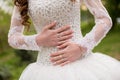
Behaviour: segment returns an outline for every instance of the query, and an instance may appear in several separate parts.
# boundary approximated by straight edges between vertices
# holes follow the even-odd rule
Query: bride
[[[98,44],[106,35],[112,26],[112,22],[110,16],[101,2],[101,0],[14,0],[15,5],[14,8],[11,20],[11,26],[8,35],[8,41],[10,45],[14,48],[19,49],[31,50],[38,51],[38,55],[37,60],[36,62],[32,63],[25,69],[21,75],[19,80],[120,80],[120,62],[108,56],[101,53],[93,53],[92,51],[94,47],[98,45]],[[95,25],[91,31],[84,36],[82,36],[82,33],[80,27],[80,6],[83,2],[87,7],[95,19]],[[30,24],[28,20],[29,18],[30,17],[35,27],[37,34],[31,35],[24,35],[23,33],[25,26],[29,29]]]

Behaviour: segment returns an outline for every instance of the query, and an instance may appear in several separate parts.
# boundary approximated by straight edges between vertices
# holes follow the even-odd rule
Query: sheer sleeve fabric
[[[83,0],[83,2],[87,7],[94,17],[95,19],[95,25],[92,30],[83,37],[83,39],[80,39],[82,40],[78,42],[80,46],[82,46],[86,48],[87,50],[86,54],[87,52],[89,54],[96,45],[98,45],[98,44],[106,35],[112,26],[112,21],[107,11],[103,5],[101,1],[102,0]]]
[[[13,12],[11,20],[11,24],[10,29],[8,35],[8,41],[9,45],[16,49],[32,50],[36,51],[40,51],[41,50],[40,46],[38,46],[36,42],[36,38],[37,34],[33,35],[28,36],[30,35],[25,35],[23,34],[24,28],[24,27],[21,23],[22,20],[20,14],[18,7],[15,6]]]

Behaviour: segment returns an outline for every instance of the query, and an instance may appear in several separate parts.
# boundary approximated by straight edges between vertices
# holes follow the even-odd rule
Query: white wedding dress
[[[30,50],[34,50],[39,52],[38,55],[37,60],[35,63],[31,63],[23,72],[19,80],[120,80],[120,62],[108,56],[101,53],[92,53],[92,49],[102,40],[110,29],[112,25],[111,19],[108,14],[108,13],[104,7],[101,2],[101,0],[77,0],[75,3],[70,0],[28,0],[28,11],[31,18],[34,24],[37,34],[33,35],[23,35],[24,27],[20,22],[21,22],[21,17],[19,13],[18,7],[14,7],[13,16],[12,15],[11,25],[8,36],[8,41],[10,45],[14,48],[21,49]],[[49,59],[50,54],[58,50],[57,49],[56,47],[48,47],[38,46],[35,39],[39,32],[39,35],[41,31],[44,26],[52,22],[57,20],[57,24],[55,28],[57,28],[63,26],[67,24],[71,25],[71,27],[74,32],[73,36],[74,37],[70,40],[78,44],[87,48],[87,50],[83,58],[76,61],[72,63],[66,65],[62,67],[58,66],[53,66]],[[92,30],[83,37],[80,28],[80,7],[81,3],[84,3],[92,14],[94,15],[95,21],[95,25]]]

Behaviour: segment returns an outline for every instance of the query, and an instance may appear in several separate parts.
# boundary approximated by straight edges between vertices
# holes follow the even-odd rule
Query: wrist
[[[77,45],[79,48],[81,55],[82,58],[88,55],[88,51],[87,53],[88,50],[87,47],[85,47],[81,45],[77,44]]]
[[[42,46],[43,42],[43,38],[42,35],[38,34],[37,36],[36,34],[36,42],[38,46]]]
[[[90,48],[89,50],[87,47],[85,47],[81,46],[80,48],[82,52],[81,57],[83,58],[89,55],[90,54],[91,54]]]
[[[81,49],[82,54],[85,54],[87,52],[87,48],[80,45],[79,46],[80,51]]]

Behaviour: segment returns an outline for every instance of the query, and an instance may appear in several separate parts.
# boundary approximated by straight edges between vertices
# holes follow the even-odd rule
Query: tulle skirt
[[[112,58],[108,56],[101,53],[93,53],[95,54],[90,54],[90,55],[82,59],[76,61],[72,63],[66,65],[62,67],[58,66],[49,66],[41,64],[35,63],[37,62],[33,63],[32,63],[25,69],[21,75],[20,79],[18,80],[120,80],[120,62],[115,59]]]

